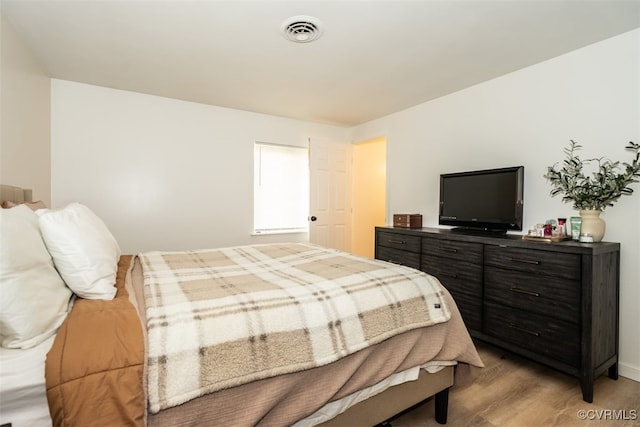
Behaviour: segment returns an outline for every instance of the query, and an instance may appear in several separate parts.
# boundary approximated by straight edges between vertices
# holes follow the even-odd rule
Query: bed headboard
[[[32,202],[32,189],[24,189],[20,187],[13,186],[0,184],[0,203],[4,203],[6,201],[17,203]]]

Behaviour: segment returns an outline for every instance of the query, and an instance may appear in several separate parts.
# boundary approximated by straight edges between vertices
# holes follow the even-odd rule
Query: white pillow
[[[114,298],[116,291],[115,285],[118,261],[121,253],[117,242],[101,219],[96,216],[88,207],[78,203],[72,203],[61,210],[38,210],[41,231],[46,245],[53,259],[55,266],[65,282],[76,295],[87,299],[101,299],[110,300]]]
[[[8,209],[0,209],[0,337],[2,348],[27,348],[34,347],[53,335],[66,316],[68,310],[71,293],[56,270],[50,255],[46,248],[39,230],[37,215],[25,204]]]

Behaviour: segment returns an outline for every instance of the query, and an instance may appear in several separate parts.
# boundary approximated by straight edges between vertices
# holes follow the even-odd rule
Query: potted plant
[[[613,205],[622,195],[630,195],[634,190],[629,186],[633,183],[639,182],[640,172],[640,144],[631,142],[624,148],[631,151],[636,155],[630,163],[613,162],[604,158],[587,159],[581,160],[577,153],[582,147],[572,139],[569,145],[565,150],[566,158],[561,165],[555,164],[547,168],[547,173],[543,176],[551,183],[552,189],[550,193],[553,197],[561,193],[563,202],[571,202],[574,208],[580,211],[582,219],[582,234],[591,233],[594,241],[600,241],[604,235],[605,223],[600,217],[600,213],[606,208]],[[592,162],[596,163],[597,169],[590,175],[582,169]]]

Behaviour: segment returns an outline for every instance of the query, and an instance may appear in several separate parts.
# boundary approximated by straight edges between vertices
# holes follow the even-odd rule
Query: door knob
[[[317,220],[317,217],[316,216],[312,216],[308,219],[313,222]]]

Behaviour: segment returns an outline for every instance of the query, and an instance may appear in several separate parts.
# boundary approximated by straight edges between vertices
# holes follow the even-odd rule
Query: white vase
[[[606,225],[605,221],[600,217],[601,210],[582,210],[579,212],[582,219],[581,226],[581,235],[589,234],[593,237],[593,242],[600,242],[603,238],[605,233]]]

